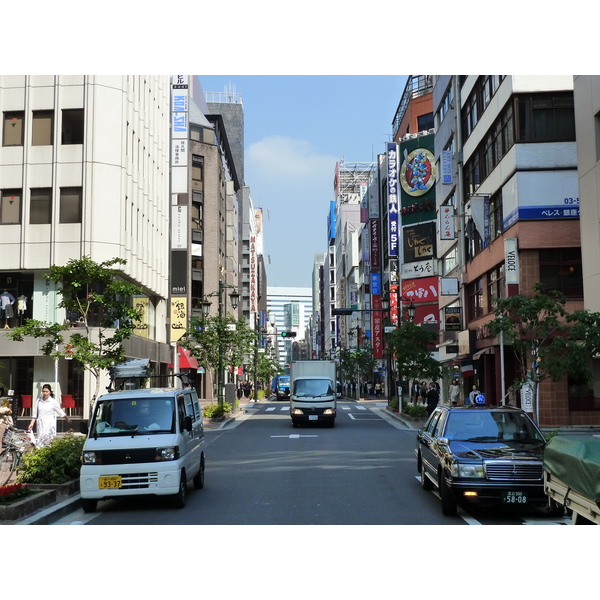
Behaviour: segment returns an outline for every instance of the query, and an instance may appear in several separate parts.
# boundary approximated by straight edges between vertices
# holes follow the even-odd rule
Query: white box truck
[[[331,360],[315,360],[311,361],[292,361],[290,367],[290,412],[293,428],[301,424],[316,423],[323,423],[333,427],[335,423],[337,403],[336,384],[336,362]]]

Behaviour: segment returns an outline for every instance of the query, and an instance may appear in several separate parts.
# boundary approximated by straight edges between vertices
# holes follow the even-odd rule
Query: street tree
[[[257,338],[257,332],[250,328],[245,318],[235,319],[230,313],[221,316],[191,317],[187,332],[179,343],[183,347],[189,350],[191,354],[198,362],[211,376],[211,386],[215,387],[212,378],[212,371],[222,372],[226,365],[241,366],[246,358],[251,355]]]
[[[487,324],[494,335],[502,335],[505,343],[512,349],[519,367],[514,386],[530,385],[535,400],[534,409],[535,420],[539,421],[539,407],[537,403],[540,382],[548,379],[559,381],[566,377],[576,384],[588,382],[592,380],[591,358],[600,351],[600,314],[582,310],[568,313],[565,307],[566,297],[557,290],[548,290],[540,282],[534,285],[533,296],[518,295],[498,299],[495,304],[495,318]]]
[[[125,360],[125,351],[122,343],[134,334],[135,322],[142,318],[141,312],[132,306],[132,297],[143,292],[138,286],[123,279],[122,272],[113,267],[126,264],[126,259],[115,258],[98,263],[85,256],[79,259],[72,259],[64,266],[53,265],[43,277],[57,285],[56,290],[61,299],[57,306],[65,309],[67,317],[63,323],[51,323],[28,318],[24,324],[9,331],[7,336],[14,341],[23,341],[24,337],[45,338],[41,349],[43,354],[54,359],[69,358],[77,360],[83,369],[91,373],[95,379],[95,390],[89,404],[92,408],[99,391],[101,372]]]
[[[376,363],[373,354],[372,348],[361,348],[353,349],[343,348],[340,350],[339,361],[340,371],[344,381],[351,381],[356,380],[359,387],[366,377],[372,378]],[[360,395],[360,386],[358,391]]]
[[[441,364],[433,356],[432,349],[437,341],[437,334],[410,320],[402,321],[401,326],[386,335],[388,343],[388,351],[392,353],[398,375],[402,379],[406,379],[409,383],[415,380],[422,380],[437,381],[441,376]]]

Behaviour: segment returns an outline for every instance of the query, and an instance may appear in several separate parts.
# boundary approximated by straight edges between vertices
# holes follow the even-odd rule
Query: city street
[[[437,493],[424,491],[420,486],[414,455],[415,431],[386,413],[385,401],[362,403],[344,401],[338,402],[338,416],[335,428],[310,427],[292,428],[288,402],[271,401],[245,405],[245,413],[222,429],[207,430],[207,453],[206,486],[201,490],[189,489],[186,508],[179,510],[172,509],[166,499],[148,498],[100,502],[97,513],[87,514],[79,510],[61,519],[57,524],[132,525],[168,524],[221,525],[466,525],[553,524],[566,523],[567,519],[551,519],[542,513],[514,515],[493,509],[470,514],[461,509],[456,517],[443,517]]]

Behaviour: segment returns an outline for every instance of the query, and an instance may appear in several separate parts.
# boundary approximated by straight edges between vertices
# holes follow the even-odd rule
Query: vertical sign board
[[[361,223],[368,223],[368,193],[367,195],[368,185],[365,181],[359,183],[360,209]]]
[[[379,272],[381,268],[380,253],[379,219],[370,219],[369,223],[370,237],[370,267],[371,271]]]
[[[519,270],[518,251],[517,238],[507,238],[504,240],[505,258],[505,278],[507,297],[519,294]]]
[[[439,215],[440,217],[440,240],[452,240],[456,239],[454,218],[455,214],[454,206],[450,205],[445,205],[440,207]]]
[[[442,151],[441,160],[441,180],[443,184],[451,185],[453,182],[453,165],[452,152],[448,150]]]
[[[371,302],[373,310],[372,315],[372,333],[373,355],[374,359],[379,359],[383,357],[383,314],[381,310],[381,277],[379,273],[371,273]]]
[[[257,309],[258,290],[257,285],[257,250],[256,248],[257,240],[255,235],[250,237],[250,312],[255,313]]]
[[[139,321],[134,321],[134,327],[136,335],[147,338],[150,336],[148,331],[149,327],[149,311],[148,313],[149,305],[149,298],[142,296],[136,296],[133,298],[134,308],[140,311],[141,317]]]
[[[398,161],[398,145],[395,143],[387,143],[387,184],[388,200],[389,246],[388,253],[389,257],[398,257],[398,247],[399,225],[398,217],[399,211],[399,190]]]
[[[189,124],[188,105],[189,77],[185,75],[173,75],[171,80],[171,184],[172,203],[176,204],[176,193],[188,193],[188,152]]]
[[[180,340],[187,330],[187,297],[172,297],[170,300],[170,320],[171,324],[170,329],[170,342],[172,343]]]

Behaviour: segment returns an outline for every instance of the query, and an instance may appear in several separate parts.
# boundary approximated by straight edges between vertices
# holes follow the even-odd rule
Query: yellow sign
[[[135,331],[136,335],[147,338],[149,337],[148,309],[149,303],[149,299],[146,297],[134,297],[133,301],[134,309],[141,311],[141,319],[134,322]]]
[[[186,333],[188,324],[187,321],[187,299],[184,295],[183,297],[172,297],[170,301],[171,304],[170,309],[170,342],[175,342],[180,340],[182,336]]]

